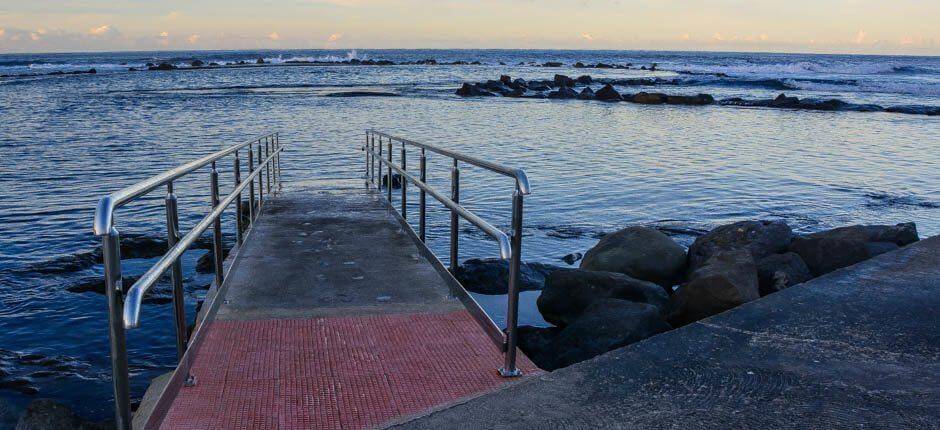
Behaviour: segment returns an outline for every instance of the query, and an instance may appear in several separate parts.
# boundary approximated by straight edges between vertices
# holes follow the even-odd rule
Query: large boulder
[[[843,227],[796,237],[788,248],[799,255],[805,262],[814,276],[820,276],[838,269],[850,266],[878,255],[918,241],[919,237],[914,223],[905,223],[892,226],[886,225],[853,226]]]
[[[486,259],[469,259],[459,266],[454,272],[455,277],[465,289],[471,292],[490,295],[507,294],[508,290],[509,261],[494,258]],[[520,268],[520,280],[519,291],[543,290],[547,276],[560,267],[534,262],[532,263],[521,263]]]
[[[666,94],[660,93],[651,93],[642,92],[635,94],[632,98],[632,102],[640,104],[661,104],[666,102],[667,98]]]
[[[549,356],[544,353],[552,342],[563,329],[555,327],[545,327],[519,326],[517,329],[518,341],[517,345],[522,352],[535,364],[544,369],[552,364],[540,362],[541,358]]]
[[[718,252],[692,273],[688,282],[680,287],[675,296],[674,310],[670,318],[672,324],[683,325],[717,314],[745,303],[760,298],[756,264],[750,253],[743,249]]]
[[[84,420],[73,412],[70,408],[51,399],[39,399],[31,402],[16,424],[16,430],[93,430],[114,428],[114,423],[101,423]]]
[[[798,254],[791,252],[781,254],[774,254],[756,261],[759,285],[759,292],[762,297],[800,283],[806,282],[812,278],[812,274],[806,264]]]
[[[558,90],[550,92],[548,96],[549,99],[572,99],[579,98],[579,93],[572,88],[567,86],[561,86]]]
[[[670,325],[663,320],[657,308],[651,305],[616,299],[604,299],[595,302],[585,311],[580,318],[557,334],[552,340],[542,347],[542,351],[532,359],[546,370],[553,370],[571,365],[641,340],[671,329]]]
[[[613,298],[654,305],[662,315],[667,315],[669,310],[669,296],[661,287],[653,283],[635,279],[621,273],[590,271],[578,269],[557,269],[546,278],[545,287],[536,302],[539,310],[545,320],[559,327],[564,327],[572,323],[591,305],[598,300]]]
[[[756,260],[772,254],[781,253],[786,251],[793,237],[792,229],[784,221],[743,221],[718,227],[696,239],[689,249],[689,271],[697,268],[714,255],[722,251],[737,249],[745,249],[751,253],[752,257]]]
[[[576,82],[583,85],[588,85],[592,83],[593,81],[592,77],[588,75],[582,75],[577,78],[576,77]]]
[[[684,248],[663,233],[650,227],[634,226],[606,235],[592,248],[586,253],[579,268],[587,270],[623,273],[633,278],[657,283],[671,293],[671,287],[681,282],[686,268],[686,254]]]
[[[715,102],[713,96],[706,94],[700,94],[693,96],[687,96],[671,95],[667,96],[665,102],[672,105],[708,105]]]
[[[584,100],[591,100],[595,98],[595,93],[592,88],[588,87],[586,87],[578,94],[578,98]]]
[[[622,96],[619,92],[615,90],[613,86],[609,84],[607,84],[595,93],[595,99],[603,101],[619,101],[624,100]]]
[[[575,80],[565,75],[557,74],[554,77],[553,82],[555,87],[573,87],[577,84]]]
[[[496,96],[493,93],[482,88],[476,84],[464,83],[460,88],[456,90],[455,94],[459,96],[467,97],[488,96]]]

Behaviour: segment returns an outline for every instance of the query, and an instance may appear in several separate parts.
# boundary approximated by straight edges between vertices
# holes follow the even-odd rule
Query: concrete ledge
[[[400,425],[404,428],[918,428],[938,428],[940,414],[940,235],[825,276],[699,322],[445,410]]]

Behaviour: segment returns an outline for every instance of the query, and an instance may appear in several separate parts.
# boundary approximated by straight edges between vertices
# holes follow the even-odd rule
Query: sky
[[[0,53],[148,50],[246,49],[469,48],[622,49],[940,55],[940,0],[493,0],[59,0],[0,0]]]

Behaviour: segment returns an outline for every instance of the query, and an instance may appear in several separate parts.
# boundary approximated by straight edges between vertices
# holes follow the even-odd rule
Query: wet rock
[[[620,101],[624,99],[619,92],[615,90],[613,86],[609,84],[607,84],[595,93],[595,97],[597,100],[608,101]]]
[[[553,79],[554,87],[573,87],[577,84],[575,80],[565,75],[556,74]]]
[[[542,67],[561,67],[564,65],[560,62],[546,62],[542,64]]]
[[[708,105],[714,103],[714,97],[708,94],[700,94],[693,96],[675,96],[671,95],[666,97],[666,103],[672,105]]]
[[[101,430],[114,428],[114,422],[91,422],[80,417],[68,407],[51,399],[38,399],[30,403],[16,425],[16,430]]]
[[[202,61],[197,59],[195,60],[194,60],[190,63],[191,67],[201,67],[205,65],[206,64]]]
[[[631,100],[633,103],[644,104],[661,104],[666,103],[667,97],[664,93],[653,93],[641,92],[634,95]]]
[[[266,62],[263,58],[259,58],[256,60],[256,64],[265,64]]]
[[[586,253],[580,265],[580,269],[621,273],[636,279],[654,282],[670,292],[672,286],[681,282],[686,268],[686,253],[683,247],[661,232],[653,228],[640,226],[633,226],[606,235],[592,248]]]
[[[756,262],[759,286],[759,292],[762,297],[792,286],[805,282],[811,279],[812,275],[806,264],[798,254],[792,252],[788,252],[783,254],[775,254],[762,258]]]
[[[613,298],[655,306],[663,316],[669,313],[669,296],[661,287],[651,282],[638,280],[620,273],[591,271],[576,269],[557,269],[546,278],[545,287],[537,301],[538,309],[545,320],[559,327],[564,327],[571,324],[580,317],[582,313],[596,301],[604,299]]]
[[[327,97],[391,97],[397,97],[402,96],[398,93],[375,91],[348,91],[346,92],[341,92],[329,93],[324,96]]]
[[[397,173],[392,173],[392,189],[399,189],[402,187],[402,183],[403,177]],[[381,188],[388,188],[388,172],[382,175]]]
[[[6,429],[10,429],[14,428],[20,415],[19,411],[17,411],[15,407],[4,399],[0,398],[0,428]],[[2,377],[2,372],[0,372],[0,377]]]
[[[779,108],[796,108],[799,104],[799,98],[795,97],[789,97],[782,93],[770,102],[769,106]]]
[[[456,90],[455,94],[459,96],[468,97],[491,96],[496,96],[491,92],[487,91],[476,84],[464,83],[460,89]]]
[[[35,395],[39,393],[38,388],[34,385],[32,380],[28,378],[16,377],[4,377],[0,379],[0,390],[8,390],[27,395]]]
[[[466,261],[455,270],[454,276],[466,290],[476,293],[493,295],[498,294],[506,294],[508,289],[509,261],[490,257],[489,259],[471,259]],[[522,263],[520,267],[520,291],[540,290],[544,288],[546,277],[552,272],[560,268],[556,266],[532,262],[534,263]]]
[[[586,87],[578,94],[578,98],[584,100],[591,100],[595,98],[596,96],[594,91],[590,87]]]
[[[510,87],[511,87],[515,89],[527,89],[528,86],[527,81],[521,78],[517,78],[511,82]]]
[[[585,68],[586,66],[583,62],[579,61],[572,66],[575,68]]]
[[[528,89],[532,91],[539,92],[550,91],[551,87],[543,83],[534,82],[530,84]]]
[[[940,115],[940,106],[909,105],[900,105],[898,106],[892,106],[885,109],[887,112],[911,114],[916,114],[932,116],[936,116]]]
[[[577,83],[583,85],[590,85],[593,81],[592,77],[588,75],[582,75],[575,79]]]
[[[521,326],[517,328],[518,338],[518,346],[526,356],[535,363],[539,367],[544,369],[552,364],[550,363],[541,363],[538,361],[543,355],[552,341],[556,338],[562,329],[555,327],[543,327]]]
[[[781,253],[786,251],[793,237],[792,230],[784,221],[743,221],[721,226],[696,239],[689,249],[689,270],[694,270],[718,252],[735,249],[744,249],[750,252],[754,259],[760,259],[772,254]]]
[[[561,86],[558,90],[550,92],[547,97],[550,99],[574,99],[579,98],[579,93],[573,89],[566,86]]]
[[[197,261],[195,268],[197,273],[204,274],[215,273],[214,251],[210,249],[208,252],[200,256]],[[223,247],[223,262],[227,257],[231,249]]]
[[[535,355],[534,361],[547,371],[562,368],[644,339],[670,329],[670,325],[663,320],[656,307],[646,304],[614,299],[603,299],[595,302],[573,323],[562,330],[551,341],[544,345],[541,353]]]
[[[574,253],[568,254],[561,258],[561,260],[570,265],[572,265],[576,262],[583,258],[583,254],[579,252]]]
[[[838,269],[850,266],[878,255],[920,240],[914,223],[903,223],[894,226],[882,225],[860,225],[843,227],[796,237],[788,248],[799,255],[805,262],[814,276],[820,276]]]
[[[177,69],[175,68],[177,67],[172,64],[165,62],[163,62],[158,65],[152,65],[148,66],[148,70],[155,71],[165,71]]]
[[[675,325],[684,325],[717,314],[745,303],[760,298],[756,264],[750,253],[744,248],[717,252],[691,273],[689,282],[680,287],[675,296],[674,310],[669,320]]]
[[[511,87],[513,82],[510,76],[508,75],[501,75],[499,79],[500,82],[505,85]]]

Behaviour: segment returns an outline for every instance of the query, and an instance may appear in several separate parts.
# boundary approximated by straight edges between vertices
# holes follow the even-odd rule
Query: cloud
[[[587,33],[582,33],[580,37],[585,40],[588,41],[593,41],[594,39],[594,38],[591,34]]]
[[[329,42],[336,42],[342,39],[343,35],[339,33],[334,33],[329,36],[327,40]]]
[[[276,41],[281,39],[281,36],[276,32],[272,32],[267,36],[269,40]]]
[[[686,33],[679,35],[678,39],[681,41],[687,41],[691,40],[691,36],[689,33]]]
[[[169,37],[169,33],[166,31],[164,31],[159,34],[159,35],[161,38],[165,38]]]
[[[176,20],[182,16],[182,13],[178,11],[172,11],[167,14],[165,18],[168,20]]]
[[[100,36],[105,35],[113,31],[112,27],[109,25],[100,25],[102,26],[92,28],[88,30],[88,34],[94,36]]]
[[[187,39],[188,43],[192,44],[196,44],[199,40],[201,36],[197,34],[191,34]]]
[[[4,37],[5,33],[6,35],[6,30],[4,28],[0,27],[0,38]]]
[[[865,31],[861,29],[859,29],[857,34],[855,38],[855,44],[863,44],[867,35]]]
[[[33,41],[38,41],[42,38],[41,35],[42,33],[35,32],[31,32],[29,35],[30,39]]]

